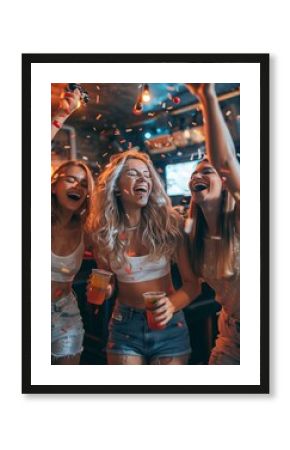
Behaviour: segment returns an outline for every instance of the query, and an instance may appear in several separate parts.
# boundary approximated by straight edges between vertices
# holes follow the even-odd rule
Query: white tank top
[[[132,257],[126,256],[127,260],[124,265],[120,267],[112,260],[110,264],[112,271],[116,274],[118,281],[123,282],[130,283],[148,281],[154,280],[162,277],[170,273],[170,263],[168,259],[164,256],[155,261],[149,260],[149,255],[144,255],[146,256]]]
[[[71,282],[79,270],[82,262],[84,250],[84,243],[82,235],[80,243],[76,249],[70,255],[64,256],[59,256],[55,254],[51,251],[51,280],[58,282]]]

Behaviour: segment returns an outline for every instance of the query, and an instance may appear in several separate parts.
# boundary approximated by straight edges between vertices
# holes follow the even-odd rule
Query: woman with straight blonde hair
[[[220,109],[213,84],[202,83],[200,84],[187,84],[189,91],[200,99],[203,111],[206,146],[206,158],[199,163],[193,173],[189,184],[192,196],[190,205],[188,222],[186,227],[190,237],[190,246],[192,266],[194,273],[212,287],[216,293],[216,299],[222,307],[218,322],[218,335],[209,360],[209,364],[230,365],[240,364],[240,252],[239,248],[240,200],[240,185],[239,164],[236,158],[234,145]]]
[[[72,285],[74,278],[81,266],[85,246],[84,241],[85,236],[84,232],[85,224],[90,212],[94,183],[93,177],[88,167],[81,161],[69,160],[59,166],[52,175],[51,182],[51,316],[51,364],[65,365],[79,364],[84,334],[83,324],[75,295],[72,289]],[[79,91],[77,90],[65,99],[65,110],[57,111],[63,122],[76,108],[80,99]],[[52,126],[52,137],[54,137],[61,124],[58,120],[53,119]]]
[[[198,279],[193,275],[190,265],[188,253],[183,234],[183,223],[178,213],[173,208],[159,177],[147,155],[133,149],[113,156],[98,180],[89,227],[95,243],[95,253],[98,267],[111,271],[115,274],[118,287],[118,296],[109,326],[110,331],[107,348],[108,364],[186,364],[191,350],[188,331],[182,309],[199,294]],[[153,316],[153,330],[146,321],[144,297],[145,292],[162,292],[161,297],[154,305]],[[177,262],[183,282],[181,289],[175,291],[172,282],[169,263],[172,259]]]

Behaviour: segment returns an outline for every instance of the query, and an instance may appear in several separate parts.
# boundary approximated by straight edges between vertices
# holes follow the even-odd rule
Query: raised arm
[[[61,98],[58,109],[52,119],[51,130],[51,140],[53,140],[55,136],[64,123],[68,118],[80,105],[81,94],[79,90],[80,89],[76,89],[72,92],[65,92],[63,98]]]
[[[240,184],[240,171],[239,164],[235,155],[235,149],[233,141],[220,108],[213,83],[203,83],[197,84],[193,83],[189,83],[185,85],[191,93],[199,98],[202,106],[206,144],[206,149],[207,157],[212,165],[216,168],[220,176],[224,178],[227,186],[234,198],[239,202]]]

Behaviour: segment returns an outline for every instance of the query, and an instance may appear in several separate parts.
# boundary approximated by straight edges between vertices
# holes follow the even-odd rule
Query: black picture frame
[[[227,54],[22,54],[22,144],[23,148],[22,169],[22,393],[37,393],[114,394],[248,394],[269,393],[269,62],[270,58],[269,54],[234,54]],[[31,377],[31,290],[32,281],[31,277],[31,128],[31,66],[35,63],[97,63],[109,64],[113,62],[121,64],[134,63],[144,64],[154,63],[237,63],[258,64],[260,68],[260,383],[253,385],[158,385],[40,385],[32,384]]]

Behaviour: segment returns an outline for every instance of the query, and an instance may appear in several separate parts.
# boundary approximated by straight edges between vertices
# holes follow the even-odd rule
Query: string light
[[[139,87],[140,90],[138,94],[137,100],[133,108],[133,114],[138,115],[139,115],[142,113],[143,109],[143,103],[148,103],[151,99],[151,97],[148,84],[141,84]]]
[[[151,97],[148,84],[144,84],[143,87],[142,97],[142,101],[145,103],[148,103],[151,99]]]
[[[142,113],[143,109],[142,103],[141,102],[137,100],[137,101],[134,106],[133,109],[133,113],[136,115],[140,115]]]
[[[133,114],[138,115],[140,115],[141,114],[143,110],[142,97],[142,90],[140,90],[138,94],[136,102],[133,108]]]

